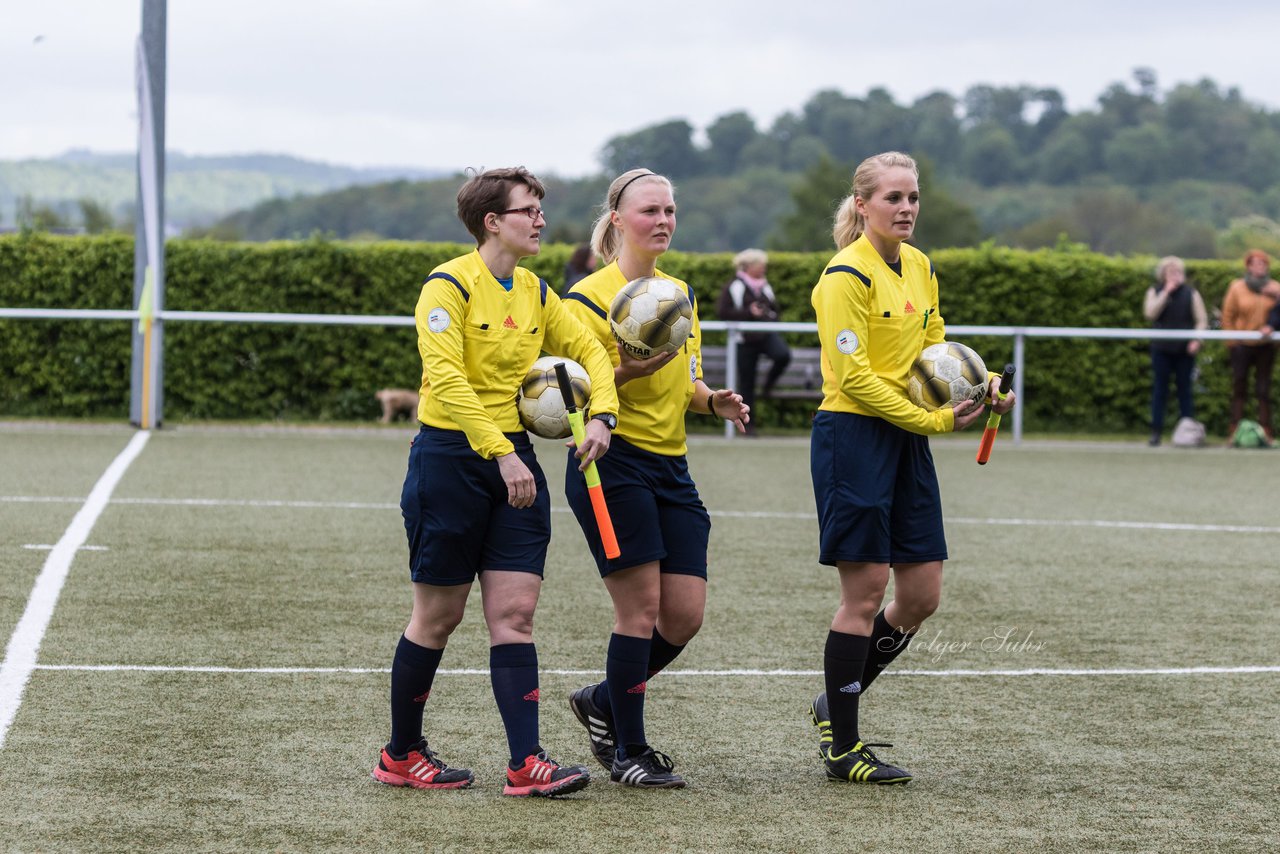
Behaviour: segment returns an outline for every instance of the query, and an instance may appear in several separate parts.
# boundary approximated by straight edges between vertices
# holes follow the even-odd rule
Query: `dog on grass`
[[[401,389],[387,388],[376,392],[375,397],[381,405],[382,409],[381,423],[389,423],[402,413],[411,420],[416,417],[419,400],[419,393],[408,389]]]

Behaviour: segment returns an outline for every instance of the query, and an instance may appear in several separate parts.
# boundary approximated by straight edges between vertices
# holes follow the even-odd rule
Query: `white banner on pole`
[[[157,194],[158,174],[154,129],[154,117],[149,72],[142,38],[138,37],[136,44],[136,75],[139,133],[138,137],[139,175],[142,192],[141,204],[146,243],[147,263],[152,273],[159,269],[160,249],[162,242],[159,219],[159,199]],[[153,306],[158,311],[161,306]]]

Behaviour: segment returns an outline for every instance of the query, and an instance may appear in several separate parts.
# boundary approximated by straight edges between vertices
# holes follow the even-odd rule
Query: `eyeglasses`
[[[537,221],[541,216],[545,221],[545,215],[542,208],[534,206],[511,209],[496,212],[498,216],[509,214],[521,213],[529,217],[531,221]]]

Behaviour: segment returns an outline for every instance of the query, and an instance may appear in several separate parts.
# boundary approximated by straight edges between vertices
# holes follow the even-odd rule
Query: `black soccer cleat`
[[[825,690],[817,696],[811,705],[810,714],[811,720],[817,729],[819,737],[818,746],[819,756],[825,758],[828,750],[833,746],[833,735],[828,702]]]
[[[612,714],[598,706],[594,700],[594,695],[597,685],[593,684],[579,689],[570,695],[569,704],[576,718],[587,730],[593,755],[606,770],[613,771],[616,749],[616,737]]]
[[[824,754],[823,759],[828,778],[835,781],[886,785],[897,784],[905,784],[911,781],[912,775],[903,769],[884,763],[869,749],[869,745],[859,742],[852,749],[839,756],[832,756],[829,746]],[[892,745],[878,744],[874,746],[888,747]]]
[[[615,757],[611,772],[611,781],[626,786],[641,788],[684,788],[687,782],[679,775],[675,773],[672,760],[666,755],[647,747],[641,755],[627,758]]]

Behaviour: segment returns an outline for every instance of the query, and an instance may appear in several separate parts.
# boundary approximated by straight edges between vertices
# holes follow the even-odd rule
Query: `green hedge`
[[[420,371],[411,327],[336,327],[178,322],[166,323],[165,419],[369,420],[379,413],[372,392],[386,386],[416,387]],[[422,279],[435,265],[470,248],[456,244],[307,242],[235,244],[198,240],[172,240],[166,247],[166,304],[168,309],[390,315],[411,315]],[[1145,328],[1140,306],[1156,259],[1118,259],[1072,250],[1031,252],[987,247],[935,252],[945,319],[951,324],[1064,326]],[[130,339],[128,322],[0,320],[0,413],[11,415],[128,418]],[[1024,415],[1028,430],[1100,432],[1142,430],[1148,421],[1150,387],[1148,348],[1144,341],[1027,340]],[[132,300],[133,242],[128,236],[63,237],[25,234],[0,237],[0,306],[128,309]],[[813,321],[809,292],[830,253],[772,253],[769,276],[782,303],[784,320]],[[703,319],[712,319],[719,287],[733,275],[731,256],[672,252],[663,258],[661,268],[694,286]],[[1202,352],[1196,414],[1218,433],[1226,428],[1229,382],[1224,345],[1210,341]],[[1233,262],[1191,261],[1187,266],[1212,311],[1241,266]],[[557,285],[571,246],[549,246],[526,266]],[[994,370],[1012,357],[1012,338],[969,340]],[[812,407],[797,403],[763,413],[771,423],[804,424]],[[813,343],[813,337],[801,335],[795,343]]]

